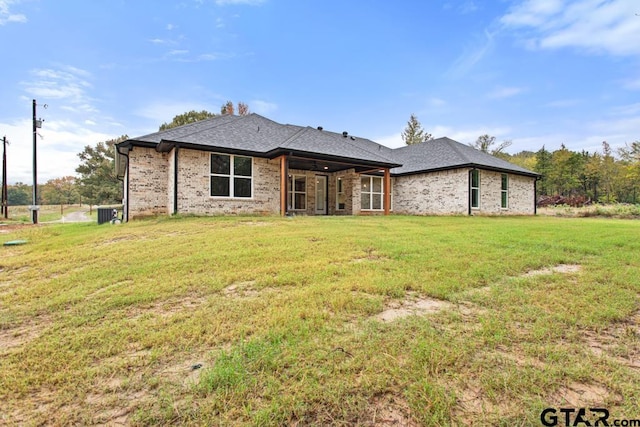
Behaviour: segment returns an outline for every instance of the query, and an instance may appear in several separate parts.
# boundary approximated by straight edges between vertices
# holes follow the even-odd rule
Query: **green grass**
[[[408,425],[539,425],[540,411],[548,406],[604,405],[615,418],[637,418],[640,413],[640,313],[640,222],[627,220],[541,217],[390,217],[204,218],[156,218],[116,226],[91,223],[23,227],[0,234],[0,242],[26,238],[27,245],[0,248],[0,423],[20,425],[101,423],[223,425],[369,425],[397,420]],[[384,322],[375,319],[381,311],[404,300],[430,297],[449,303],[441,311]],[[565,264],[580,266],[580,271],[524,276],[526,272]],[[600,392],[597,403],[588,401],[587,387]],[[571,389],[584,400],[567,404]]]

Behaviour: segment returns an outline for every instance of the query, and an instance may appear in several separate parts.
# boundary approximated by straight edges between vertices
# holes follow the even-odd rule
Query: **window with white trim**
[[[361,176],[361,210],[383,210],[383,178],[374,176]]]
[[[289,175],[288,182],[288,204],[289,210],[306,210],[306,175]]]
[[[343,178],[341,177],[337,177],[336,186],[336,209],[339,210],[344,210],[346,207],[346,195],[344,189],[344,185]]]
[[[507,209],[508,207],[508,175],[506,174],[501,174],[501,208],[503,209]]]
[[[252,166],[252,158],[250,157],[221,154],[212,153],[210,157],[210,194],[212,197],[235,198],[251,198],[253,185]]]
[[[475,169],[471,171],[471,208],[478,209],[480,206],[480,175],[479,170]]]

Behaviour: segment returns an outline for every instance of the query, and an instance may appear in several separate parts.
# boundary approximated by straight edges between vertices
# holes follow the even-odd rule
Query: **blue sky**
[[[435,137],[446,136],[468,144],[484,133],[514,141],[508,152],[559,148],[562,143],[572,150],[599,150],[604,139],[617,148],[640,138],[640,3],[636,0],[422,0],[185,0],[181,1],[121,0],[0,0],[0,134],[10,139],[8,181],[32,183],[31,99],[38,99],[38,115],[45,119],[38,141],[38,182],[75,173],[79,153],[85,146],[126,134],[132,137],[156,131],[159,125],[186,111],[204,109],[217,113],[226,100],[243,101],[255,112],[282,123],[315,126],[338,132],[346,131],[393,147],[403,145],[400,134],[412,112]]]

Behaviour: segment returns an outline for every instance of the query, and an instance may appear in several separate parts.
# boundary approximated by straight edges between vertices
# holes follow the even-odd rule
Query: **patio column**
[[[280,158],[280,210],[281,216],[285,216],[287,207],[287,156],[283,154]]]
[[[384,172],[384,215],[389,215],[390,211],[391,199],[391,188],[390,169],[385,167]]]

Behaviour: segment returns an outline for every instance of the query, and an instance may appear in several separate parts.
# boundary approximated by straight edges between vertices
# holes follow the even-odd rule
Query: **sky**
[[[157,131],[160,125],[189,110],[206,110],[217,113],[227,100],[247,103],[251,111],[281,123],[322,128],[368,138],[393,148],[404,145],[400,135],[412,113],[434,137],[446,136],[464,143],[473,143],[482,133],[513,142],[506,152],[556,150],[563,144],[572,151],[601,151],[604,140],[616,148],[640,139],[640,1],[632,0],[180,0],[0,0],[0,137],[7,135],[8,182],[33,183],[32,99],[37,100],[37,116],[45,120],[37,138],[38,182],[75,174],[83,147],[124,135],[134,137]]]

